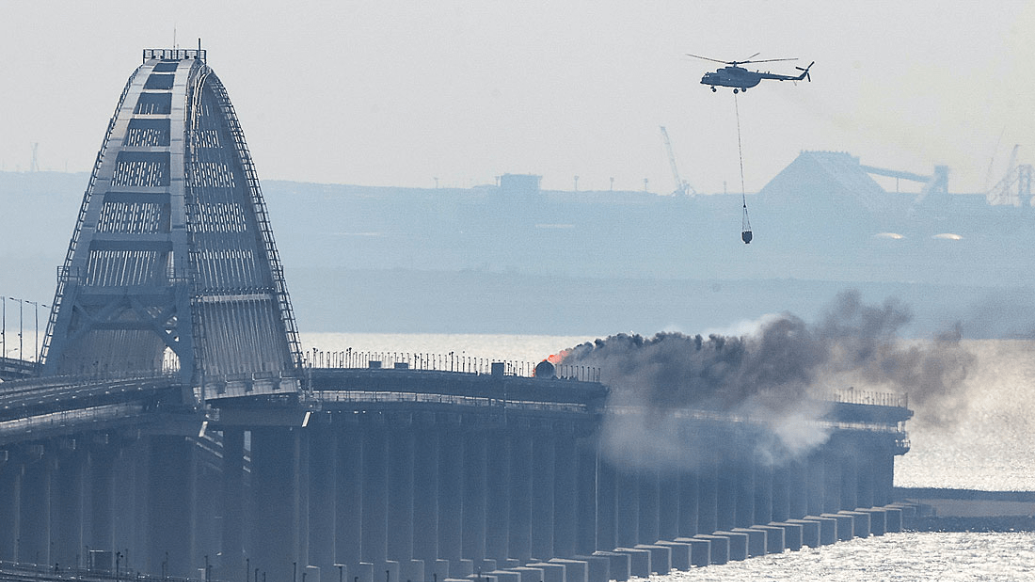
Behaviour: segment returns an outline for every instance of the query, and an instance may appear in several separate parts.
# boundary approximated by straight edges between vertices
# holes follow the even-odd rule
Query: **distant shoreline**
[[[967,489],[939,488],[904,488],[896,487],[893,494],[896,500],[917,505],[918,514],[907,522],[906,528],[913,531],[928,532],[990,532],[1035,531],[1035,491],[987,491]]]

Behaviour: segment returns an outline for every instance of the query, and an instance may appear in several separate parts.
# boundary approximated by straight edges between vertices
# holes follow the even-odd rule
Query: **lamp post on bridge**
[[[11,297],[12,301],[17,301],[19,304],[19,326],[18,341],[19,339],[18,358],[20,359],[24,359],[23,346],[23,312],[24,300]]]
[[[39,318],[39,308],[42,307],[47,308],[47,305],[42,305],[35,301],[30,301],[26,300],[23,302],[31,304],[34,308],[35,314],[34,337],[34,362],[38,364],[39,362],[41,347],[38,340]]]

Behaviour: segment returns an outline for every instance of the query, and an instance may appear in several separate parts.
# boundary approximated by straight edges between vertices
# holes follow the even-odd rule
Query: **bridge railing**
[[[585,413],[591,409],[587,404],[571,402],[550,402],[465,395],[394,391],[320,391],[319,396],[323,402],[346,403],[396,403],[401,404],[412,403],[475,407],[489,409],[509,409],[575,413]]]
[[[904,408],[908,408],[908,394],[891,393],[871,391],[857,390],[852,387],[835,391],[830,395],[829,400],[835,402],[843,403]]]
[[[313,349],[303,353],[303,364],[306,368],[339,369],[402,369],[484,374],[493,374],[493,365],[503,364],[503,373],[508,376],[535,377],[535,369],[539,362],[532,362],[516,360],[503,360],[470,356],[453,352],[442,354],[385,351],[322,351]],[[586,366],[573,366],[560,364],[555,366],[556,377],[591,382],[600,382],[600,368]]]

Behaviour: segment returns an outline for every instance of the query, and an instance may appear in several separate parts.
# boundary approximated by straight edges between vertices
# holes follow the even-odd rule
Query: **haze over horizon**
[[[567,3],[440,2],[343,5],[306,2],[287,4],[113,2],[95,6],[64,0],[45,4],[7,3],[1,24],[0,103],[11,113],[0,120],[0,170],[28,170],[35,142],[41,170],[89,171],[120,90],[144,48],[173,46],[195,47],[200,36],[211,65],[231,92],[261,179],[417,187],[490,185],[500,173],[539,173],[546,189],[585,189],[626,189],[671,192],[673,180],[657,126],[667,126],[682,175],[701,193],[740,190],[733,98],[728,89],[714,94],[698,80],[719,64],[687,58],[686,52],[724,59],[797,57],[798,62],[760,64],[760,69],[786,73],[815,60],[811,83],[766,82],[739,96],[747,191],[756,191],[805,149],[847,150],[868,165],[928,174],[936,163],[950,166],[950,192],[983,191],[993,158],[1002,173],[1013,144],[1021,144],[1020,163],[1031,162],[1035,124],[1022,97],[1035,91],[1035,79],[1026,71],[1035,48],[1035,5],[1022,1],[997,2],[994,9],[978,3],[886,2],[847,4],[735,2]]]

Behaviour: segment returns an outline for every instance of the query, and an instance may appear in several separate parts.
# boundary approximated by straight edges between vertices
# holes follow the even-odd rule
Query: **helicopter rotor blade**
[[[737,62],[741,64],[754,63],[774,62],[787,61],[794,61],[799,60],[796,58],[780,58],[776,59],[752,60]]]
[[[733,64],[729,61],[724,61],[707,57],[686,53],[686,56],[688,56],[704,60],[725,64]]]

